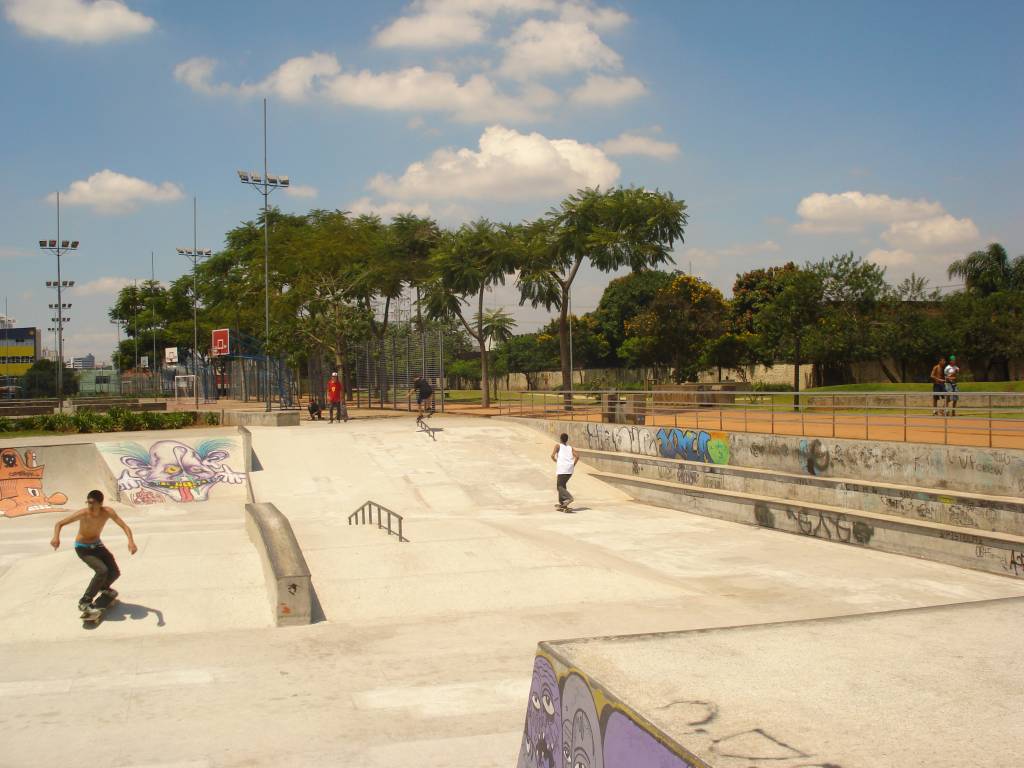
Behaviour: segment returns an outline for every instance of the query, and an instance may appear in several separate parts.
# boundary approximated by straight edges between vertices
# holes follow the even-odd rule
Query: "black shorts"
[[[945,384],[933,383],[933,393],[940,393],[945,394],[946,390],[945,388]]]
[[[432,391],[428,393],[424,393],[420,392],[417,395],[417,404],[420,404],[428,400],[433,397],[434,393]]]

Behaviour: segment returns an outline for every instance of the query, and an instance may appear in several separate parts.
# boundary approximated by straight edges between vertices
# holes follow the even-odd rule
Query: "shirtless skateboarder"
[[[112,553],[101,542],[100,535],[107,521],[112,519],[127,535],[129,553],[133,555],[138,551],[131,530],[112,508],[103,505],[104,496],[100,490],[92,490],[87,496],[87,506],[56,523],[51,545],[56,550],[60,544],[60,534],[63,527],[77,521],[79,526],[74,545],[76,553],[95,573],[78,605],[79,611],[84,612],[90,609],[98,594],[109,602],[118,594],[110,586],[121,574]]]

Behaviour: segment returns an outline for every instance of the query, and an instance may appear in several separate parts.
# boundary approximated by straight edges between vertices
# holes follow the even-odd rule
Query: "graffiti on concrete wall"
[[[592,423],[588,423],[585,428],[584,436],[588,449],[630,453],[654,456],[658,455],[658,441],[649,429],[637,426],[618,426]]]
[[[704,762],[668,746],[664,739],[645,726],[628,710],[592,685],[577,671],[565,669],[560,676],[555,670],[562,667],[542,652],[536,656],[518,764],[518,768],[704,768]]]
[[[24,450],[24,458],[15,448],[5,448],[0,453],[0,511],[6,518],[57,510],[68,501],[64,493],[56,492],[47,496],[43,490],[44,466],[37,463],[37,454],[31,450]]]
[[[225,439],[206,439],[193,446],[177,440],[161,440],[153,443],[147,448],[135,441],[101,445],[101,449],[121,471],[117,478],[118,490],[128,493],[133,504],[148,504],[172,502],[205,502],[214,488],[220,485],[236,485],[246,483],[246,474],[230,468],[228,461],[241,461],[241,456],[232,456],[232,452],[240,453],[238,440]]]
[[[703,430],[672,428],[660,428],[657,433],[657,437],[660,455],[666,458],[679,458],[691,461],[719,464],[728,464],[730,455],[728,434],[721,432],[710,432]]]
[[[820,511],[786,510],[787,519],[795,521],[799,532],[804,535],[838,541],[842,543],[856,543],[865,545],[869,543],[874,534],[874,527],[862,521],[855,521],[851,524],[845,514]]]

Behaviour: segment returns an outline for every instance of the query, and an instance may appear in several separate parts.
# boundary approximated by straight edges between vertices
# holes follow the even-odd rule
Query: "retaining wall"
[[[592,449],[802,473],[815,476],[846,478],[1015,497],[1024,496],[1024,451],[978,447],[854,440],[662,427],[652,427],[522,418],[515,421],[528,424],[557,440],[560,433],[567,432],[573,445]]]
[[[610,768],[710,768],[707,764],[687,751],[634,711],[600,683],[559,654],[551,644],[541,643],[536,654],[530,692],[527,700],[524,733],[518,760],[518,768],[534,768],[541,766],[584,766]]]

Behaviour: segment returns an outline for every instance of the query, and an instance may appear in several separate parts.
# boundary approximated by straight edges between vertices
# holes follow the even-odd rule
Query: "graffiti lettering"
[[[712,433],[702,430],[670,428],[661,428],[656,432],[661,456],[671,459],[677,458],[708,463],[729,464],[729,449],[728,436],[721,432]]]
[[[787,518],[796,522],[799,532],[804,535],[847,543],[854,541],[860,544],[868,544],[874,533],[873,527],[861,521],[857,521],[851,525],[844,514],[836,514],[818,511],[807,512],[800,510],[786,510]]]
[[[952,505],[949,510],[949,522],[954,525],[977,528],[979,526],[972,516],[962,507],[958,505]]]
[[[1013,550],[1011,550],[1008,563],[1007,570],[1013,573],[1013,575],[1018,576],[1024,573],[1024,552]]]
[[[971,544],[980,545],[983,541],[982,537],[951,531],[940,531],[939,536],[943,539]]]

